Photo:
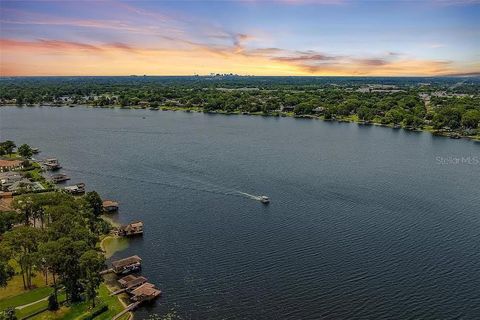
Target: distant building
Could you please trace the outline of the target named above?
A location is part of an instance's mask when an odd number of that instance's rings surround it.
[[[323,114],[325,112],[325,108],[323,107],[317,107],[313,109],[313,112],[317,114]]]
[[[293,112],[295,108],[295,106],[282,106],[281,109],[282,112]]]

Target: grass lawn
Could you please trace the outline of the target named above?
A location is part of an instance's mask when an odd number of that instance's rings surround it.
[[[48,306],[48,300],[43,300],[24,308],[18,309],[16,310],[16,314],[19,319],[23,319],[26,317],[36,313],[40,311],[45,310]],[[64,292],[60,292],[59,291],[58,296],[59,303],[63,303],[66,299],[66,295]]]
[[[32,180],[37,181],[42,181],[46,179],[42,176],[42,172],[40,168],[35,168],[35,169],[27,171],[25,172],[27,173],[31,176]]]
[[[12,153],[11,155],[7,154],[8,155],[3,155],[2,157],[8,160],[9,159],[13,159],[11,160],[18,159],[23,159],[16,153]]]
[[[63,307],[59,310],[55,312],[47,311],[40,314],[30,319],[39,320],[55,320],[59,319],[68,320],[80,320],[92,313],[91,302],[83,302],[67,307]],[[100,320],[108,320],[113,318],[117,314],[121,312],[124,308],[117,296],[109,296],[110,292],[104,283],[99,287],[99,293],[97,299],[97,305],[104,303],[108,305],[108,310],[94,318]],[[125,320],[129,318],[128,312],[119,320]]]
[[[24,290],[23,287],[22,275],[15,275],[12,279],[8,281],[8,285],[4,288],[0,288],[0,305],[2,305],[3,301],[8,298],[17,296],[24,293],[28,293],[35,290]],[[46,287],[44,277],[42,273],[38,273],[32,280],[32,285],[33,283],[34,288],[42,288]],[[51,277],[49,275],[49,282],[51,281]]]
[[[4,310],[8,307],[14,307],[27,304],[33,302],[34,302],[47,296],[53,292],[53,288],[49,287],[42,287],[25,292],[11,297],[0,300],[0,310]]]

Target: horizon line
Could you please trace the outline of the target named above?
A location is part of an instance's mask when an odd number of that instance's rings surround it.
[[[471,72],[473,73],[436,75],[245,75],[224,73],[206,74],[177,75],[179,74],[163,75],[133,74],[127,75],[14,75],[8,76],[0,75],[0,79],[11,78],[44,78],[79,77],[77,78],[84,77],[84,78],[91,77],[230,77],[259,77],[284,78],[288,77],[293,78],[334,78],[332,77],[341,78],[382,78],[386,77],[393,78],[436,78],[459,77],[467,77],[471,78],[480,77],[480,72]]]

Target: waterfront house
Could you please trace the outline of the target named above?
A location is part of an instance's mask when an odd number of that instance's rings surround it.
[[[147,282],[146,278],[142,276],[130,275],[128,275],[124,277],[118,280],[118,281],[122,288],[124,288],[128,290],[126,291],[130,291],[134,289]]]
[[[15,183],[15,182],[20,181],[24,178],[23,175],[17,172],[7,171],[8,172],[4,172],[0,173],[0,190],[8,190],[6,189]]]
[[[160,296],[161,292],[160,290],[156,288],[153,284],[147,282],[130,292],[131,296],[132,294],[131,299],[132,301],[137,302],[150,301]]]
[[[0,159],[0,172],[4,172],[23,168],[23,161],[19,160],[6,160]]]
[[[313,112],[316,114],[323,114],[325,112],[325,108],[323,107],[317,107],[313,109]]]
[[[145,108],[149,106],[151,104],[147,101],[140,101],[139,103],[138,101],[138,106],[141,108]]]
[[[6,192],[0,191],[0,199],[13,199],[13,193],[11,192]]]
[[[127,273],[139,271],[141,268],[141,263],[142,259],[139,256],[135,255],[130,257],[112,262],[112,267],[113,271],[117,274],[127,274]]]
[[[118,230],[118,235],[121,236],[131,236],[143,234],[143,222],[141,221],[136,221],[124,226],[121,226]]]
[[[32,183],[28,178],[24,178],[23,180],[17,181],[7,188],[8,192],[30,191],[35,189],[33,181]]]
[[[113,212],[118,211],[119,206],[118,203],[118,202],[110,200],[104,200],[102,204],[104,212]]]

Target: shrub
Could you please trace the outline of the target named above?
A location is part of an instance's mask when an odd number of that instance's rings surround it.
[[[91,320],[95,318],[99,315],[107,311],[108,309],[108,305],[104,304],[101,304],[94,309],[91,314],[81,319],[84,320]]]
[[[53,293],[49,295],[48,300],[48,310],[53,311],[58,310],[59,306],[57,299],[56,299],[54,294]]]

